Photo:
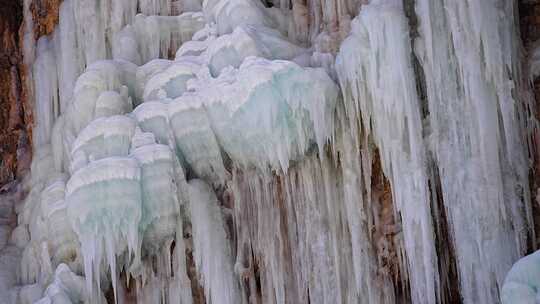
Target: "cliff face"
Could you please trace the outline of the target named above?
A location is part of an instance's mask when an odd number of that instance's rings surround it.
[[[34,36],[37,39],[42,36],[51,34],[54,30],[59,20],[59,10],[62,0],[33,0],[30,4],[30,9],[34,23],[33,26]]]
[[[19,37],[18,33],[20,25],[22,21],[22,5],[17,1],[0,1],[0,10],[3,16],[0,19],[0,160],[0,185],[19,177],[24,169],[29,167],[29,159],[24,159],[25,151],[29,149],[25,117],[25,111],[21,94],[22,90],[21,81],[21,67],[22,56],[19,45]]]
[[[31,142],[33,119],[32,93],[28,84],[29,68],[24,65],[22,47],[24,40],[23,1],[0,1],[0,10],[2,14],[0,21],[0,153],[0,185],[22,177],[29,169],[32,155]],[[60,0],[35,0],[30,2],[30,10],[33,22],[33,35],[36,40],[42,36],[51,34],[58,23]]]

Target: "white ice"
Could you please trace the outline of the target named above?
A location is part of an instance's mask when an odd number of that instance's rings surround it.
[[[24,0],[24,49],[29,100],[34,102],[33,157],[30,177],[23,182],[29,193],[17,209],[17,229],[0,226],[0,287],[10,287],[9,303],[45,303],[98,302],[111,286],[118,303],[135,296],[139,303],[193,303],[192,279],[203,286],[207,302],[218,303],[343,303],[394,303],[407,293],[413,303],[435,303],[441,300],[446,274],[436,252],[439,198],[447,216],[449,240],[453,244],[461,294],[464,303],[497,303],[500,285],[513,262],[524,254],[531,224],[524,104],[518,98],[520,57],[516,40],[514,5],[504,0],[483,1],[417,0],[412,8],[398,0],[312,0],[308,1],[208,0],[64,0],[60,8],[60,20],[55,32],[34,42],[30,0]],[[392,227],[381,227],[379,216],[382,200],[372,189],[377,154],[390,185]],[[523,291],[528,296],[535,279],[519,280],[529,275],[534,255],[515,265],[502,289],[503,301]],[[396,260],[399,277],[391,277],[383,259]],[[406,11],[417,18],[417,28],[406,18]],[[195,270],[187,265],[189,253],[193,254]],[[533,52],[531,76],[538,74]],[[442,198],[437,197],[435,186],[440,184]],[[397,280],[407,290],[395,290]]]

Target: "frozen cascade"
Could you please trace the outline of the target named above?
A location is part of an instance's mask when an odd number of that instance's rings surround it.
[[[218,203],[218,201],[212,189],[203,181],[195,179],[189,182],[189,199],[191,203],[191,213],[193,229],[193,246],[195,263],[197,268],[200,272],[203,283],[205,287],[205,293],[206,297],[210,303],[222,303],[227,304],[240,303],[238,288],[238,282],[234,279],[230,244],[227,240],[224,223]]]
[[[17,226],[14,230],[0,222],[0,289],[0,298],[10,304],[44,303],[257,303],[449,303],[458,299],[465,303],[514,303],[527,297],[536,300],[536,253],[512,264],[535,246],[528,176],[527,105],[516,91],[523,89],[513,4],[508,1],[388,0],[63,0],[55,32],[34,41],[30,0],[25,0],[24,50],[30,97],[34,102],[33,159],[30,175],[21,186],[28,192],[23,202],[15,207]],[[455,295],[450,284],[459,284]]]
[[[440,174],[443,200],[453,229],[461,288],[461,294],[465,301],[471,303],[496,303],[500,287],[512,263],[525,253],[527,232],[532,228],[529,202],[528,175],[524,134],[524,110],[516,98],[515,88],[519,86],[519,77],[516,73],[517,46],[513,24],[514,4],[504,1],[494,1],[493,5],[484,6],[480,1],[472,1],[467,8],[464,3],[450,1],[416,1],[416,10],[420,20],[419,31],[420,37],[416,42],[416,53],[425,72],[429,113],[430,134],[426,140],[434,155]]]
[[[362,198],[351,197],[352,192],[342,190],[362,186],[361,177],[346,167],[340,168],[328,158],[320,160],[315,157],[309,157],[296,164],[286,175],[274,176],[254,171],[235,171],[233,178],[233,196],[235,200],[234,216],[236,220],[235,227],[238,237],[235,271],[244,278],[245,288],[251,291],[248,303],[306,303],[306,297],[313,303],[333,303],[343,301],[347,303],[395,303],[395,296],[390,277],[377,272],[377,261],[366,223],[371,213],[362,202]],[[257,276],[260,276],[261,291],[257,291]],[[362,263],[352,263],[357,257]],[[320,274],[313,277],[312,273]]]
[[[426,164],[426,153],[422,137],[422,124],[419,103],[412,66],[410,60],[410,47],[407,23],[402,7],[398,4],[381,2],[362,8],[358,19],[352,21],[351,35],[344,41],[336,62],[336,67],[344,94],[346,111],[355,127],[359,118],[363,124],[363,136],[371,137],[380,150],[383,170],[388,177],[392,186],[396,208],[401,214],[406,252],[412,293],[413,303],[435,303],[438,286],[435,249],[433,240],[434,235],[430,209],[430,197]],[[384,85],[389,85],[393,90],[388,90]]]

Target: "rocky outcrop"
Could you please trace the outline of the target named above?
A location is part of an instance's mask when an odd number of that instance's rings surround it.
[[[0,185],[4,184],[20,177],[29,169],[31,160],[31,139],[33,117],[32,96],[28,85],[29,69],[24,64],[22,51],[23,37],[23,1],[0,1],[0,9],[2,16],[0,20],[0,153]],[[33,22],[33,33],[35,40],[42,36],[51,34],[59,21],[59,9],[61,0],[35,0],[30,3],[30,10]]]
[[[19,45],[19,27],[22,21],[22,4],[18,1],[0,1],[0,9],[2,16],[0,20],[0,138],[0,185],[10,181],[21,175],[29,165],[28,151],[30,146],[28,142],[25,119],[25,110],[21,93],[22,92],[21,79],[21,68],[22,56]]]
[[[34,31],[34,35],[36,39],[42,36],[50,34],[53,32],[59,20],[59,10],[62,0],[34,0],[30,5],[30,9],[34,23],[33,26]]]

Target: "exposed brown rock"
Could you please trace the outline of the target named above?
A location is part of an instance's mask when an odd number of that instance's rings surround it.
[[[293,19],[298,42],[308,45],[314,45],[316,52],[336,54],[339,50],[340,43],[345,39],[350,30],[350,22],[357,14],[360,6],[368,2],[368,0],[292,0],[291,3]]]
[[[186,255],[186,259],[187,273],[189,278],[191,282],[192,295],[194,304],[205,304],[206,300],[204,292],[204,289],[199,281],[196,268],[195,261],[193,255],[193,241],[191,231],[191,224],[184,222],[184,240],[186,245],[186,249],[185,251]]]
[[[0,1],[0,10],[2,14],[0,21],[0,154],[0,185],[22,176],[29,168],[31,160],[31,145],[33,117],[33,97],[31,87],[32,83],[29,79],[30,67],[23,65],[23,36],[24,32],[23,13],[23,1]],[[42,36],[51,34],[59,21],[59,7],[62,0],[34,0],[30,5],[30,12],[33,22],[34,37],[36,41]]]
[[[453,234],[449,225],[446,209],[444,205],[440,178],[439,173],[437,168],[432,168],[433,172],[429,184],[430,192],[433,194],[431,207],[432,217],[434,222],[435,242],[438,260],[439,284],[440,302],[443,304],[453,304],[461,303],[461,299],[456,257],[455,248],[451,235]]]
[[[0,164],[0,185],[19,177],[22,173],[29,165],[28,161],[19,162],[20,159],[24,158],[24,149],[28,149],[27,137],[25,126],[23,102],[21,95],[20,65],[22,58],[19,46],[19,36],[18,32],[22,19],[22,4],[18,1],[0,1],[0,10],[2,13],[2,18],[0,18],[0,155],[1,159]]]
[[[34,36],[37,39],[42,36],[51,34],[54,30],[59,20],[59,10],[62,0],[34,0],[30,5],[30,9],[34,23]]]
[[[379,152],[375,149],[372,162],[371,192],[372,200],[372,215],[374,219],[374,225],[371,232],[371,239],[376,252],[378,263],[378,272],[381,277],[390,279],[394,285],[397,299],[404,301],[409,300],[408,286],[404,286],[404,278],[400,254],[400,240],[401,226],[400,221],[396,217],[392,194],[391,184],[384,174],[382,167]]]

